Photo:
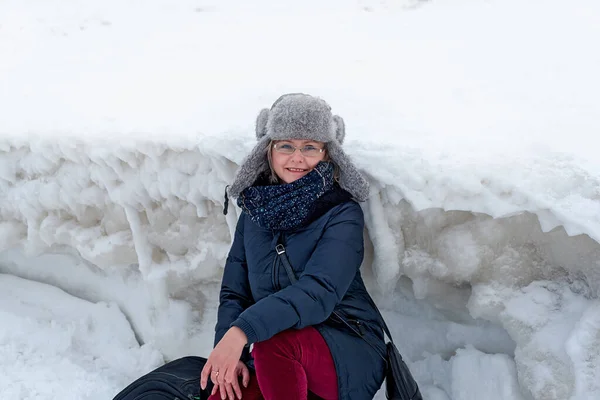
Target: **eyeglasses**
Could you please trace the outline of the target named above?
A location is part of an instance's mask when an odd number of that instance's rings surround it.
[[[289,143],[276,143],[272,145],[276,152],[284,154],[289,155],[293,154],[296,150],[300,150],[303,155],[307,157],[315,157],[325,151],[325,149],[314,146],[309,144],[304,146],[300,148],[293,145]]]

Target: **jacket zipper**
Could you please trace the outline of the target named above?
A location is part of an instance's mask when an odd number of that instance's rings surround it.
[[[360,336],[364,336],[365,332],[365,329],[362,323],[358,320],[349,320],[349,322],[354,323],[352,324],[356,325],[357,329],[360,334]]]
[[[280,289],[279,281],[278,277],[279,273],[278,255],[276,255],[273,262],[272,275],[272,283],[275,290],[275,291],[279,291]]]
[[[363,337],[365,333],[365,329],[362,323],[357,319],[348,319],[343,316],[338,312],[333,310],[332,314],[337,318],[352,331],[359,336]]]

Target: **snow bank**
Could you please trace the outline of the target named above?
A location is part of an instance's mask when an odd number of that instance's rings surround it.
[[[169,358],[190,354],[206,354],[210,349],[219,278],[236,220],[237,207],[226,217],[222,213],[224,186],[231,181],[237,164],[220,152],[221,147],[245,149],[243,140],[200,137],[195,142],[178,146],[146,141],[129,146],[121,142],[59,138],[5,144],[1,157],[2,169],[0,212],[2,220],[0,271],[49,283],[91,301],[114,301],[129,318],[140,341],[157,347]],[[521,386],[538,398],[565,398],[570,394],[581,393],[580,399],[596,391],[597,363],[589,360],[589,351],[595,348],[598,325],[592,311],[597,307],[599,244],[587,235],[569,236],[561,226],[545,233],[533,211],[500,218],[473,211],[445,211],[440,207],[447,197],[416,207],[410,201],[402,178],[397,185],[384,185],[388,160],[380,158],[366,174],[372,178],[372,195],[364,206],[367,223],[367,256],[363,268],[368,281],[393,323],[393,332],[408,360],[427,360],[433,353],[460,363],[454,351],[468,345],[490,354],[505,354],[515,358],[516,365],[504,364],[506,377],[515,368]],[[481,207],[482,201],[461,175],[454,180],[453,191],[462,195],[466,209]],[[450,398],[469,398],[466,383],[455,379]],[[511,198],[489,195],[489,202],[517,209]],[[495,366],[493,358],[477,360]],[[366,143],[360,151],[369,155]]]
[[[159,0],[142,4],[111,1],[66,6],[50,0],[25,9],[17,0],[0,4],[2,24],[0,86],[0,272],[51,284],[96,305],[82,306],[85,314],[60,314],[60,296],[15,280],[6,284],[27,292],[44,291],[47,301],[12,315],[1,296],[3,316],[32,334],[21,346],[37,348],[36,330],[54,329],[35,309],[44,306],[58,313],[57,352],[45,354],[45,360],[86,360],[94,356],[86,346],[74,350],[65,343],[80,337],[69,328],[109,307],[105,324],[118,326],[119,343],[108,342],[133,359],[123,363],[130,377],[157,364],[151,349],[157,349],[168,359],[187,354],[206,355],[211,347],[219,280],[239,209],[222,216],[223,191],[253,144],[253,122],[258,111],[284,92],[302,91],[323,96],[346,121],[348,142],[344,146],[372,184],[371,196],[365,204],[367,253],[363,268],[367,282],[391,323],[395,338],[429,399],[507,398],[590,399],[598,396],[598,292],[600,288],[600,169],[592,142],[598,129],[600,56],[588,45],[600,36],[598,3],[586,0],[571,7],[560,1],[458,1],[453,3],[377,2],[301,2],[293,15],[265,1],[241,13],[234,1],[220,3],[184,1],[173,4]],[[105,394],[124,382],[111,380],[118,369],[105,368]],[[10,386],[10,396],[30,396],[25,386]],[[2,326],[0,334],[13,344],[17,331]]]
[[[74,392],[85,398],[109,398],[136,376],[148,370],[148,366],[159,366],[163,360],[162,355],[155,349],[147,345],[139,347],[127,319],[115,304],[99,303],[94,304],[71,296],[54,287],[21,279],[13,276],[0,274],[0,290],[2,297],[0,304],[0,318],[2,325],[0,332],[0,383],[2,397],[25,400],[44,398],[72,398]],[[41,381],[45,385],[36,385]]]

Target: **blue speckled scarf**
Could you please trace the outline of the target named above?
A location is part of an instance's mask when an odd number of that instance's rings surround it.
[[[244,210],[257,225],[271,230],[288,231],[301,227],[307,222],[314,207],[316,200],[332,189],[334,184],[334,169],[331,162],[320,162],[310,173],[291,183],[266,186],[254,186],[246,188],[241,194],[237,201],[238,206]]]

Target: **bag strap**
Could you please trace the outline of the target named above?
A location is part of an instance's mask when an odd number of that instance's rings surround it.
[[[289,279],[292,284],[296,283],[297,279],[294,273],[286,253],[286,250],[284,246],[281,241],[281,235],[278,238],[278,243],[276,246],[276,251],[285,269]],[[387,358],[381,354],[379,350],[369,341],[354,327],[343,318],[340,314],[335,311],[331,312],[346,325],[350,329],[358,336],[360,337],[375,350],[376,353],[380,355],[384,360],[387,365],[388,361]],[[393,343],[391,336],[387,327],[379,311],[371,298],[367,293],[370,302],[377,311],[378,315],[380,319],[383,323],[384,330],[392,342]]]
[[[392,336],[388,327],[379,309],[376,305],[368,292],[367,291],[367,296],[369,301],[372,306],[376,311],[378,315],[380,322],[385,333],[389,339],[391,343],[395,345]]]

